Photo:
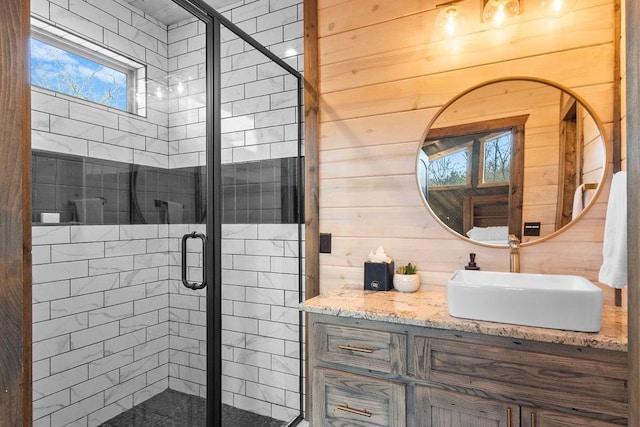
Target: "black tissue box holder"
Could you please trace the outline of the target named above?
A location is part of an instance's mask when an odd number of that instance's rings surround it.
[[[364,290],[387,291],[393,289],[394,262],[388,263],[376,263],[368,261],[364,263]]]

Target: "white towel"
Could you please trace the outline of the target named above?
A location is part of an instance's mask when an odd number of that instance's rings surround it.
[[[615,174],[612,181],[606,214],[603,249],[603,263],[599,272],[599,282],[620,290],[627,284],[627,195],[626,191],[627,183],[626,172],[622,171]]]
[[[76,199],[74,202],[78,222],[85,224],[104,224],[104,215],[103,211],[104,199],[100,198],[90,198],[86,199]]]
[[[589,203],[595,194],[596,190],[594,189],[586,189],[586,184],[582,184],[577,187],[574,194],[572,210],[572,220],[576,218],[584,209]]]
[[[183,219],[183,204],[170,201],[167,201],[167,223],[172,224],[178,224],[182,223]]]

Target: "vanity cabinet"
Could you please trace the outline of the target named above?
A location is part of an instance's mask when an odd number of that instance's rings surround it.
[[[441,425],[470,427],[491,425],[504,427],[575,426],[602,426],[625,425],[627,416],[627,369],[626,352],[581,347],[390,323],[311,313],[309,317],[310,345],[309,363],[311,380],[312,425],[318,427],[334,425],[436,427]]]

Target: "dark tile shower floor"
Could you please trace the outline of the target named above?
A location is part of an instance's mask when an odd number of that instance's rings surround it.
[[[102,424],[103,427],[136,427],[140,426],[159,427],[206,427],[206,400],[197,396],[190,395],[173,390],[166,390],[159,394]],[[223,404],[223,426],[238,427],[283,427],[286,423],[275,419],[228,406]]]

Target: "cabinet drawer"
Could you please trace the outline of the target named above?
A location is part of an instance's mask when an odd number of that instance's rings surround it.
[[[578,357],[570,357],[520,349],[504,345],[484,344],[476,342],[461,342],[422,337],[416,337],[416,377],[425,380],[468,388],[476,389],[546,405],[556,405],[615,416],[625,416],[627,409],[627,373],[626,366]]]
[[[312,386],[314,403],[313,408],[313,426],[359,426],[363,427],[380,426],[404,427],[406,423],[405,396],[405,386],[399,383],[351,374],[345,372],[322,368],[316,368],[313,372]]]
[[[402,374],[406,373],[406,335],[396,333],[335,325],[319,323],[315,325],[314,331],[319,359],[323,361],[336,363],[355,368],[360,368],[385,373]]]

